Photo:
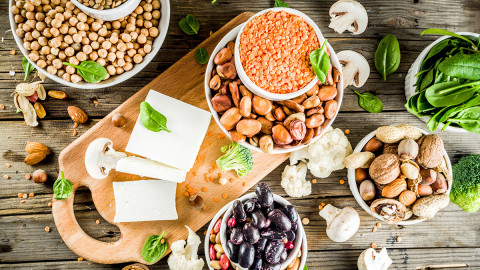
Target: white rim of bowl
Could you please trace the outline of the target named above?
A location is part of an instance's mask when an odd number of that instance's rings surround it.
[[[302,241],[305,235],[303,225],[299,215],[297,222],[297,229],[296,236],[294,244],[295,244],[294,248],[291,250],[285,262],[281,263],[281,269],[284,269],[295,259],[298,252],[302,246]],[[233,203],[235,200],[227,204],[228,207],[224,214],[221,225],[220,234],[220,239],[222,247],[226,247],[226,242],[225,233],[226,231],[228,218],[230,217],[233,210]],[[274,202],[276,202],[284,206],[287,205],[292,205],[289,201],[279,195],[273,194],[274,198]],[[244,195],[237,199],[243,203],[247,200],[256,197],[255,191]],[[246,270],[235,263],[231,262],[233,264],[240,270]],[[228,258],[229,256],[227,247],[223,249]],[[302,251],[302,257],[303,255],[303,249]],[[297,237],[300,235],[302,237]]]
[[[212,91],[209,86],[214,63],[213,62],[215,56],[220,50],[224,48],[229,41],[234,41],[238,35],[234,33],[241,30],[245,23],[234,28],[221,39],[210,56],[209,62],[208,62],[205,74],[205,80],[204,84],[206,100],[213,117],[217,124],[226,136],[231,139],[230,132],[225,129],[219,120],[220,118],[218,113],[213,108],[211,101],[212,95]],[[320,138],[332,124],[334,122],[340,111],[343,100],[344,86],[343,81],[338,82],[338,93],[336,99],[338,105],[335,117],[331,119],[326,119],[321,133],[316,137],[307,145],[299,145],[284,149],[276,148],[268,154],[281,154],[288,153],[299,150],[310,145]],[[339,62],[336,54],[330,44],[327,42],[328,48],[331,53],[330,59],[332,60],[332,64],[342,73],[342,68]],[[239,143],[251,150],[262,153],[265,153],[258,147],[254,146],[247,142]]]
[[[350,189],[354,197],[357,202],[363,209],[365,211],[372,216],[382,221],[387,221],[382,217],[375,213],[371,212],[370,208],[365,201],[361,198],[357,184],[355,178],[355,169],[347,169],[348,176],[348,180]],[[376,129],[368,134],[358,143],[353,152],[354,153],[361,152],[368,141],[374,137],[376,133]],[[427,219],[416,218],[418,219],[409,220],[401,221],[394,224],[398,225],[411,225],[419,223],[424,221]],[[446,162],[448,170],[452,173],[452,166],[448,154],[444,148],[444,158]],[[416,129],[420,130],[424,135],[432,134],[422,129],[418,128]],[[446,194],[449,194],[451,189],[451,184],[450,182]],[[391,126],[396,126],[395,124]]]
[[[235,43],[235,51],[234,55],[235,59],[235,66],[239,77],[249,88],[253,88],[253,91],[256,92],[259,96],[276,101],[281,101],[291,99],[299,96],[303,94],[312,88],[318,81],[318,77],[315,75],[314,79],[303,88],[296,91],[292,93],[284,94],[280,94],[272,93],[263,89],[255,84],[246,73],[240,60],[239,51],[240,39],[246,25],[252,20],[256,17],[260,16],[271,11],[277,11],[275,12],[283,11],[303,18],[312,28],[316,34],[320,44],[324,44],[323,43],[325,39],[322,33],[316,23],[312,19],[302,12],[295,9],[282,7],[276,7],[263,10],[255,14],[248,20],[243,24],[237,36]],[[329,46],[329,51],[331,48]]]
[[[101,15],[107,15],[110,13],[111,13],[116,10],[118,10],[123,7],[122,6],[128,4],[126,3],[131,2],[138,1],[140,4],[140,0],[127,0],[123,3],[121,5],[114,7],[116,8],[105,9],[101,10],[93,8],[86,6],[83,4],[78,0],[71,0],[71,2],[75,4],[78,8],[86,12],[91,13],[95,13]],[[81,8],[77,6],[77,4],[82,6]],[[136,6],[134,9],[135,10]]]
[[[434,41],[423,50],[422,51],[417,58],[410,68],[407,75],[405,79],[405,96],[407,102],[415,93],[415,86],[412,86],[416,83],[416,79],[415,75],[420,71],[421,64],[427,55],[434,46],[443,40],[450,38],[450,36],[443,36]],[[469,132],[459,127],[450,125],[444,130],[447,131],[463,133],[469,133]],[[474,37],[479,38],[479,34],[471,32],[455,32],[456,34],[470,36]],[[426,116],[422,117],[417,117],[424,122],[427,123],[430,118],[431,117]],[[440,130],[445,126],[441,122],[436,130]]]
[[[132,70],[113,77],[99,83],[90,83],[83,81],[76,84],[71,82],[67,82],[57,75],[53,75],[47,72],[46,69],[39,68],[36,63],[30,62],[37,70],[53,81],[69,87],[81,89],[97,89],[110,87],[123,82],[133,77],[149,64],[154,58],[163,45],[169,27],[170,15],[170,0],[159,0],[161,3],[161,19],[159,23],[159,27],[164,21],[166,30],[160,32],[159,36],[154,41],[152,45],[152,51],[144,57],[144,61],[140,64],[136,64]],[[28,51],[23,48],[23,43],[20,37],[15,34],[15,30],[17,25],[14,21],[13,15],[10,11],[10,7],[12,6],[13,0],[9,0],[9,16],[12,33],[17,46],[24,56],[28,59]],[[154,43],[158,42],[157,45]]]

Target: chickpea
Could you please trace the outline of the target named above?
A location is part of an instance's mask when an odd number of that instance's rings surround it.
[[[107,40],[102,43],[102,48],[106,49],[106,50],[110,49],[112,45],[110,41]]]
[[[65,70],[61,69],[58,69],[57,71],[57,75],[61,77],[65,74]]]
[[[154,27],[157,27],[159,24],[159,20],[153,19],[151,21]]]
[[[77,83],[81,81],[82,81],[82,79],[79,75],[75,74],[71,75],[71,80],[73,83]]]
[[[45,14],[41,12],[37,12],[35,15],[35,20],[36,18],[37,22],[42,22],[44,21],[46,16],[45,15]]]
[[[106,64],[106,60],[103,58],[99,58],[95,61],[98,63],[103,66],[107,65]]]
[[[46,57],[47,61],[47,64],[51,64],[54,59],[56,59],[56,57],[54,55],[50,54],[49,53]]]
[[[134,44],[130,42],[125,44],[127,49],[131,49],[134,48]]]
[[[147,21],[144,22],[144,26],[146,22],[150,22],[151,19],[152,21],[152,13],[148,12],[146,12],[143,14],[143,18]]]
[[[36,7],[40,6],[41,5],[41,1],[39,0],[30,0],[30,3],[34,5]]]
[[[71,47],[69,47],[65,49],[65,52],[66,56],[73,56],[75,54],[75,50]]]
[[[48,38],[52,37],[52,35],[50,31],[50,28],[45,28],[43,32],[42,31],[42,35]]]
[[[31,52],[28,56],[28,57],[31,61],[36,62],[39,60],[39,56],[38,53],[35,52]]]
[[[50,53],[50,47],[46,46],[42,46],[44,47],[41,47],[40,54],[43,55],[49,55]]]
[[[113,21],[112,23],[112,27],[115,29],[119,29],[121,26],[121,25],[120,21]]]
[[[68,34],[71,35],[76,34],[77,33],[77,29],[74,27],[70,27],[68,30]]]
[[[133,57],[133,61],[138,64],[139,62],[140,64],[143,60],[143,56],[139,54],[137,54]]]
[[[126,30],[130,32],[135,31],[135,24],[131,23],[128,23],[126,26]]]
[[[51,66],[51,65],[47,67],[47,72],[53,75],[55,75],[57,73],[57,69],[53,66]]]
[[[109,54],[108,52],[107,59],[108,60],[111,62],[113,62],[116,58],[116,54],[112,52],[110,52]]]
[[[37,22],[35,25],[35,29],[39,31],[43,31],[47,26],[46,23],[41,21],[42,22]]]
[[[87,29],[87,25],[83,22],[79,22],[76,24],[76,28],[81,31],[85,30]]]
[[[25,32],[22,30],[24,29],[18,28],[15,30],[15,34],[21,38],[23,38],[25,36]]]
[[[126,22],[124,21],[120,22],[122,23],[122,27],[125,28],[128,23],[132,23],[135,24],[137,19],[135,17],[131,16],[130,16]]]
[[[69,20],[69,21],[70,26],[76,26],[77,22],[78,24],[78,20],[77,18],[72,16]]]
[[[55,9],[52,9],[48,11],[46,15],[47,17],[54,18],[54,17],[57,12]]]
[[[66,66],[66,67],[65,69],[68,74],[75,74],[76,70],[74,67],[70,66]]]
[[[112,28],[112,24],[109,22],[105,22],[104,24],[107,29],[107,30],[111,30]]]
[[[112,65],[110,65],[106,67],[108,74],[113,75],[117,74],[116,73],[116,70],[114,66]]]
[[[109,39],[109,40],[112,44],[116,44],[118,41],[119,40],[117,35],[112,35]]]
[[[136,25],[139,27],[143,27],[144,25],[144,20],[143,19],[139,19],[136,21]]]
[[[69,63],[75,65],[77,65],[81,62],[74,56],[73,56],[69,58],[68,61]]]
[[[136,50],[138,50],[140,48],[140,44],[135,42],[133,45],[133,49]]]
[[[83,46],[82,50],[85,54],[89,54],[92,53],[93,50],[91,46],[87,44],[88,45]]]
[[[144,35],[146,37],[150,36],[149,35],[149,30],[145,28],[142,28],[140,32],[140,34]]]
[[[135,53],[136,55],[136,50],[132,49],[129,49],[127,52],[128,56],[133,57],[134,57]]]
[[[64,17],[65,20],[69,20],[72,16],[72,14],[71,10],[68,9],[63,13]]]
[[[78,34],[82,37],[87,37],[87,32],[83,30],[79,31],[78,30]]]
[[[95,18],[91,17],[87,17],[87,21],[85,22],[89,25],[91,25],[95,22]]]
[[[66,8],[72,11],[77,7],[72,3],[74,2],[67,2],[66,4]]]
[[[51,48],[51,54],[55,56],[58,56],[60,51],[60,49],[55,47]]]
[[[52,65],[57,69],[61,69],[63,65],[63,62],[59,59],[55,59],[52,61]]]
[[[60,34],[58,29],[54,28],[50,28],[50,31],[51,35],[55,37],[59,35]]]
[[[28,24],[27,24],[26,23],[22,25],[22,29],[26,32],[30,32],[31,28]]]
[[[27,32],[25,35],[25,36],[24,40],[29,41],[33,41],[34,39],[33,35],[31,34],[33,33]]]
[[[143,48],[145,53],[147,53],[147,54],[151,52],[152,50],[152,46],[148,44],[146,44]]]
[[[103,49],[99,49],[98,52],[98,56],[102,58],[106,58],[108,53],[107,50]]]
[[[82,41],[82,37],[81,35],[77,33],[78,34],[74,34],[72,37],[73,41],[77,43],[81,42]]]
[[[144,34],[140,34],[137,39],[137,41],[141,44],[142,44],[146,43],[147,39],[145,35]]]
[[[116,61],[116,65],[120,67],[123,67],[126,63],[124,59],[117,59]]]
[[[106,40],[105,37],[100,36],[101,37],[98,37],[97,41],[100,43],[104,43],[102,42]]]
[[[60,3],[60,0],[52,0],[52,4],[57,5],[61,4]]]
[[[134,65],[130,62],[126,62],[124,66],[123,67],[125,71],[129,71],[132,70],[133,66]]]
[[[69,82],[71,79],[71,74],[67,73],[65,73],[62,75],[62,79]]]
[[[116,73],[119,74],[120,74],[124,73],[124,69],[121,67],[117,67],[116,69]]]
[[[51,39],[50,46],[53,47],[60,47],[62,43],[62,38],[59,37],[54,37],[56,38]],[[65,40],[66,37],[63,38]],[[40,39],[39,40],[40,42]]]
[[[77,18],[80,22],[84,22],[84,24],[87,20],[87,15],[85,13],[81,12],[77,14]]]
[[[93,61],[96,61],[98,59],[98,55],[97,52],[94,51],[89,54],[89,58]]]
[[[52,8],[50,5],[44,5],[42,9],[44,13],[45,12],[46,13],[50,11]]]
[[[76,58],[81,62],[86,61],[87,59],[87,54],[86,54],[82,51],[81,51],[76,54]]]
[[[71,46],[75,51],[79,51],[81,49],[82,45],[79,43],[73,43]]]
[[[34,11],[34,5],[30,2],[26,2],[23,7],[24,9],[31,12]]]
[[[45,68],[47,64],[45,60],[38,60],[36,63],[39,68]]]
[[[24,23],[27,24],[31,29],[35,29],[36,27],[36,21],[32,19],[30,20],[28,20]]]
[[[153,11],[152,12],[152,18],[156,20],[160,19],[161,14],[159,10],[155,10]]]
[[[56,6],[55,9],[56,12],[59,13],[63,13],[64,12],[64,8],[61,6]]]
[[[121,51],[117,51],[116,54],[116,58],[119,59],[123,59],[125,57],[125,53]]]
[[[33,41],[31,44],[31,50],[36,51],[40,50],[41,47],[39,43],[37,42],[39,41]]]
[[[102,28],[98,31],[98,35],[103,36],[101,37],[105,37],[106,36],[108,32],[106,28],[104,28],[106,27]]]
[[[24,18],[20,15],[15,15],[14,18],[15,23],[22,23],[24,22]]]
[[[11,8],[11,13],[15,15],[19,14],[20,12],[19,6],[18,8],[16,5],[13,5]]]
[[[149,12],[150,12],[154,9],[153,8],[152,4],[148,3],[147,3],[144,5],[143,6],[144,11]]]
[[[59,29],[60,33],[64,35],[68,33],[69,29],[68,25],[66,24],[62,24]]]
[[[118,43],[120,44],[116,44],[118,45],[116,46],[119,51],[126,51],[127,49],[127,45],[126,47],[125,43]]]
[[[60,28],[60,27],[62,23],[61,21],[57,19],[53,19],[51,23],[51,24],[53,28],[58,28],[56,29]]]
[[[81,44],[85,45],[89,45],[90,43],[90,39],[86,38],[88,37],[83,37],[81,43]]]
[[[94,31],[98,31],[102,26],[103,25],[98,22],[93,22],[92,25],[92,30]]]
[[[65,60],[66,58],[66,54],[62,51],[61,50],[58,54],[58,58],[62,60]]]
[[[138,37],[138,33],[134,32],[131,32],[130,34],[132,41],[136,40]]]
[[[113,46],[107,51],[115,53],[117,52],[117,48],[114,46]]]
[[[68,46],[70,45],[65,42],[61,42],[60,49],[63,50],[64,50],[68,47],[70,47]]]
[[[124,42],[128,43],[126,42],[131,42],[131,38],[132,39],[130,35],[125,33],[123,34],[121,34],[121,38]]]
[[[48,41],[47,38],[42,36],[43,37],[39,37],[38,40],[39,45],[43,46],[47,46],[48,45]],[[58,38],[53,38],[56,39]]]
[[[156,0],[152,2],[152,7],[155,11],[156,10],[160,9],[161,5],[160,1]]]
[[[151,21],[145,21],[143,26],[146,28],[150,28],[154,26],[153,25]]]
[[[95,41],[90,44],[93,50],[97,50],[100,46],[98,42]]]

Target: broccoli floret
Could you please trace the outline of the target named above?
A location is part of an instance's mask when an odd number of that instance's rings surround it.
[[[450,195],[450,200],[462,208],[465,212],[477,212],[480,208],[480,155],[471,155],[461,158],[458,163],[453,166],[453,183]]]
[[[223,172],[230,170],[235,170],[238,176],[241,178],[249,173],[253,168],[253,158],[252,154],[249,149],[233,141],[232,143],[221,148],[221,152],[226,153],[218,159],[216,161],[218,168]]]

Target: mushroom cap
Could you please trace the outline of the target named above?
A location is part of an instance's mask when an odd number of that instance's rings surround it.
[[[344,242],[351,238],[357,231],[360,225],[360,218],[356,210],[351,207],[345,207],[336,214],[332,220],[328,223],[326,232],[328,237],[333,241],[338,242]]]
[[[364,32],[368,24],[368,15],[365,9],[359,2],[352,0],[340,0],[333,4],[329,10],[329,14],[332,18],[329,27],[334,29],[337,33],[342,33],[346,30],[355,34],[360,34]]]
[[[370,67],[367,61],[364,56],[357,52],[350,50],[345,50],[338,53],[337,54],[340,63],[343,65],[342,72],[345,87],[349,85],[353,85],[356,87],[362,87],[367,80],[370,74]]]
[[[359,270],[387,270],[392,263],[392,261],[389,257],[385,247],[384,246],[378,254],[373,248],[369,248],[363,251],[359,257],[357,261],[357,266]]]
[[[105,155],[106,151],[113,151],[113,143],[110,139],[106,138],[97,138],[89,144],[85,154],[85,165],[86,169],[90,176],[96,179],[103,179],[108,176],[110,170],[111,170],[112,166],[106,162]]]

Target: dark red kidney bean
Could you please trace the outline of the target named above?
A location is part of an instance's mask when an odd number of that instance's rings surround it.
[[[266,222],[265,227],[266,228],[270,227],[271,223],[271,220],[267,218]]]
[[[296,222],[294,223],[292,223],[292,229],[291,230],[295,232],[297,232],[298,227],[298,223]]]
[[[253,245],[249,243],[245,242],[240,245],[238,256],[238,263],[241,267],[245,268],[249,268],[253,263],[255,258],[255,251]]]
[[[289,250],[294,248],[294,244],[290,241],[286,241],[288,242],[284,243],[285,248]]]
[[[279,229],[285,232],[291,230],[292,224],[290,220],[281,210],[277,209],[273,209],[273,210],[269,212],[268,216],[272,223],[274,225]]]
[[[281,256],[283,252],[285,249],[284,244],[282,241],[276,240],[270,240],[267,244],[265,248],[264,256],[266,261],[271,264],[276,264],[280,262]]]
[[[284,260],[285,262],[288,256],[287,250],[285,248],[281,255],[280,262],[281,264],[282,262],[283,264]]]
[[[233,263],[238,263],[239,250],[239,246],[235,244],[231,241],[228,241],[226,245],[227,248],[230,256],[229,257],[230,261],[235,262]],[[216,259],[215,257],[211,260],[215,260]]]
[[[288,241],[293,242],[294,242],[295,238],[296,238],[296,234],[294,230],[291,230],[286,233],[287,239]]]
[[[324,114],[326,118],[331,119],[335,117],[337,111],[338,105],[337,101],[333,100],[332,100],[325,102],[324,110],[325,110]]]
[[[250,268],[248,269],[251,270],[263,270],[263,262],[262,258],[256,258],[254,261],[254,262]]]
[[[230,235],[230,239],[233,243],[238,245],[239,244],[243,243],[244,239],[244,236],[242,230],[239,228],[233,228],[231,231]]]
[[[270,207],[273,203],[274,201],[273,194],[270,189],[268,185],[264,183],[259,183],[256,188],[256,190],[255,192],[257,196],[257,198],[259,202],[262,207]]]
[[[273,228],[268,228],[260,232],[261,237],[267,239],[278,240],[282,240],[286,238],[287,238],[287,236],[285,232],[279,230],[271,229]]]
[[[266,218],[260,210],[258,210],[252,213],[252,218],[253,224],[256,228],[261,229],[265,228],[266,226]]]
[[[235,200],[233,204],[233,216],[237,221],[241,222],[245,221],[246,217],[247,217],[245,211],[244,212],[244,207],[242,202],[238,200]]]
[[[268,241],[268,239],[266,238],[262,238],[254,245],[255,251],[255,258],[262,258],[263,256],[265,247]]]
[[[230,97],[226,95],[218,94],[220,95],[216,95],[211,99],[213,109],[217,112],[219,112],[221,113],[226,111],[232,107],[233,106],[232,101]]]
[[[244,240],[249,243],[253,244],[257,243],[260,238],[260,233],[258,229],[251,223],[245,223],[243,230]]]
[[[251,213],[256,209],[262,208],[261,207],[261,206],[258,200],[259,199],[253,198],[248,200],[244,203],[244,208],[246,213]]]
[[[285,205],[282,209],[283,213],[287,216],[292,223],[293,223],[297,222],[298,218],[298,213],[293,205]]]

